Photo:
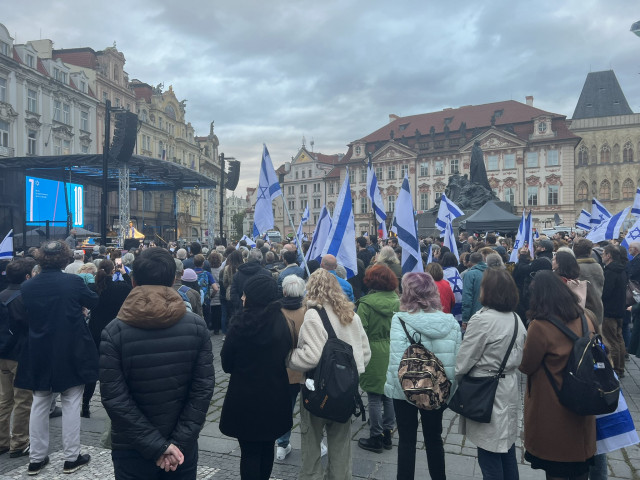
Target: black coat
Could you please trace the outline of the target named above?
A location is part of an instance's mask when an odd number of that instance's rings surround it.
[[[91,310],[97,302],[98,296],[87,287],[80,276],[65,273],[56,269],[44,269],[42,273],[22,284],[21,290],[29,324],[29,331],[27,341],[21,353],[14,386],[28,390],[62,392],[72,387],[94,382],[98,379],[98,353],[82,312],[83,306]]]
[[[230,298],[232,303],[234,312],[240,312],[242,309],[242,302],[241,298],[243,294],[245,282],[254,275],[260,275],[271,276],[271,273],[266,269],[257,261],[250,261],[239,266],[237,271],[233,278],[231,286]]]
[[[202,318],[186,310],[183,300],[171,287],[145,286],[134,288],[115,319],[102,332],[100,347],[100,387],[102,402],[112,422],[112,449],[117,450],[137,450],[145,459],[156,460],[163,453],[167,443],[174,443],[186,451],[196,446],[196,442],[205,420],[214,388],[215,380],[212,350],[209,332]]]
[[[131,285],[125,281],[114,281],[109,278],[107,280],[107,287],[99,295],[98,304],[91,311],[91,315],[89,323],[89,329],[96,345],[99,345],[102,331],[112,320],[116,318],[121,307],[132,289]]]
[[[640,283],[640,254],[637,254],[632,260],[627,263],[626,268],[628,275],[629,280],[634,281],[632,282]]]
[[[604,266],[604,283],[602,295],[602,301],[603,305],[604,317],[613,318],[623,318],[626,307],[626,293],[627,275],[624,266],[619,263],[613,262]]]
[[[19,294],[6,306],[7,310],[8,318],[0,318],[1,322],[8,322],[0,327],[0,335],[4,335],[0,340],[0,358],[14,361],[18,361],[23,347],[26,342],[28,333],[28,323],[23,301],[20,293],[20,284],[10,284],[7,288],[0,293],[0,302],[4,302],[10,299],[17,293]]]
[[[292,344],[291,332],[286,320],[281,312],[279,303],[274,303],[264,312],[244,311],[235,318],[227,334],[221,353],[222,369],[230,375],[229,385],[223,405],[219,428],[222,433],[228,436],[249,441],[273,441],[292,428],[291,403],[286,363]]]

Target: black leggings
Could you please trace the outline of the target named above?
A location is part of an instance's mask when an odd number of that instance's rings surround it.
[[[241,479],[250,480],[269,480],[273,465],[274,459],[274,441],[258,442],[238,439],[241,450],[240,473]]]

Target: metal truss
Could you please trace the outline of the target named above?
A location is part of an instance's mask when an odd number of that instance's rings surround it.
[[[124,246],[124,240],[126,229],[130,220],[130,211],[129,168],[127,163],[124,163],[119,169],[119,223],[120,227],[119,232],[119,242],[121,247]]]
[[[208,188],[207,191],[207,202],[206,219],[206,223],[209,235],[208,241],[210,250],[213,246],[213,240],[215,237],[215,208],[216,188]]]

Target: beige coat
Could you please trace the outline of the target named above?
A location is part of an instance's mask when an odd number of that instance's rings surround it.
[[[480,423],[460,417],[459,433],[463,434],[478,447],[492,452],[506,453],[516,440],[517,436],[518,416],[520,405],[518,370],[522,357],[526,334],[526,330],[518,316],[518,333],[504,371],[505,377],[500,379],[496,394],[490,423]],[[514,314],[500,312],[485,307],[471,317],[457,357],[455,374],[457,382],[466,373],[474,377],[489,376],[497,372],[509,346],[513,334],[514,322]]]
[[[293,325],[295,329],[295,335],[291,335],[296,339],[299,335],[300,329],[304,320],[305,308],[302,307],[295,310],[289,310],[282,307],[281,311],[287,320],[289,326]],[[304,375],[300,372],[287,368],[287,372],[289,380],[289,384],[298,384],[303,382]],[[293,345],[295,349],[295,344],[293,344]]]

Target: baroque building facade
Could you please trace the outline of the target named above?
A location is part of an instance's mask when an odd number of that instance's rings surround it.
[[[640,174],[637,166],[640,159],[640,114],[633,113],[613,71],[592,72],[588,74],[570,124],[571,131],[582,138],[575,151],[576,203],[576,217],[582,209],[591,212],[591,201],[594,196],[613,214],[633,204],[636,188],[640,186]]]
[[[349,172],[357,234],[373,231],[372,213],[366,190],[366,167],[369,154],[376,173],[389,225],[392,220],[395,204],[404,176],[408,175],[415,208],[419,213],[431,209],[445,190],[450,174],[468,174],[472,149],[475,141],[479,141],[483,151],[489,184],[500,200],[510,203],[517,214],[524,207],[533,211],[534,226],[541,228],[552,225],[556,212],[565,221],[573,222],[574,210],[574,172],[573,165],[574,149],[580,138],[568,130],[565,116],[533,108],[533,97],[527,97],[527,103],[521,103],[513,100],[459,108],[405,117],[390,115],[388,124],[368,135],[349,144],[347,154],[327,175],[327,206],[332,212],[345,175]],[[421,234],[432,234],[431,230]]]

